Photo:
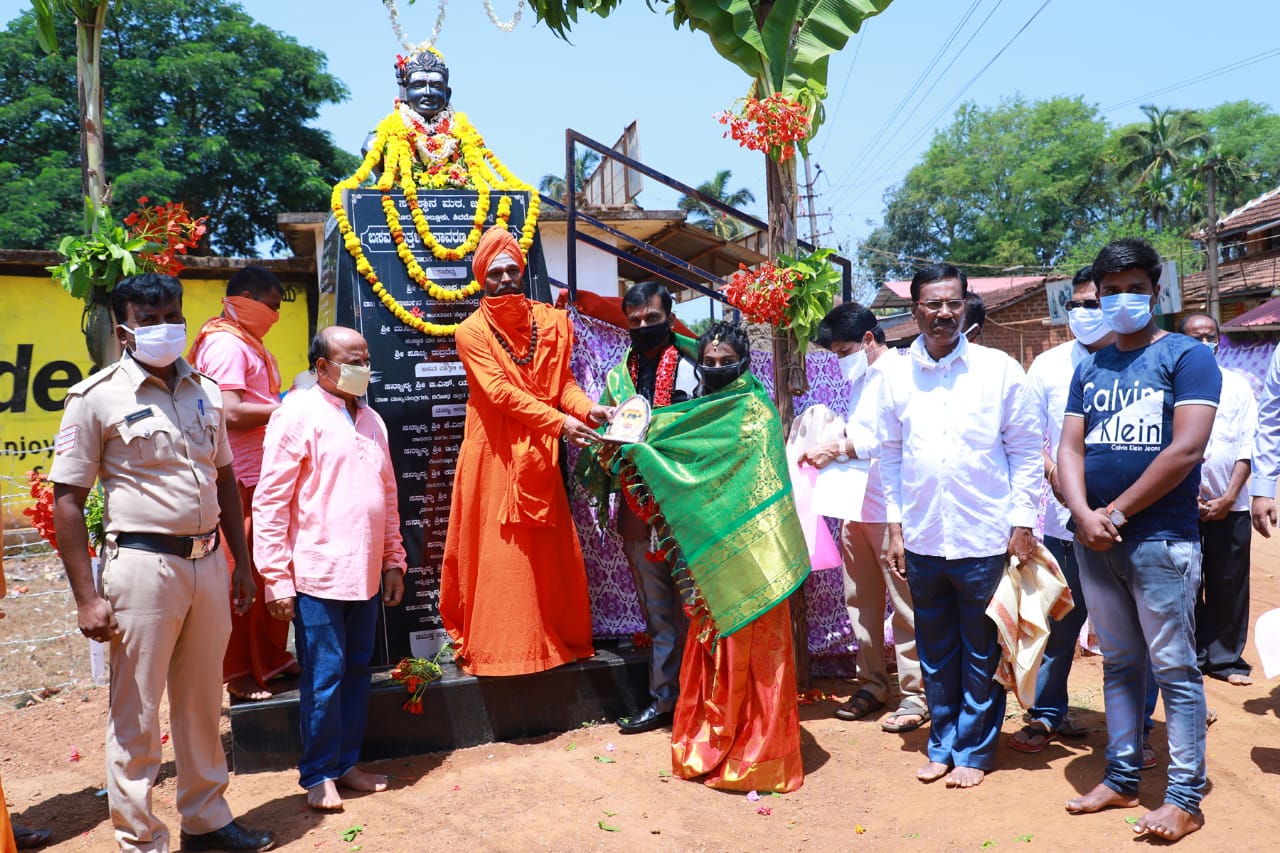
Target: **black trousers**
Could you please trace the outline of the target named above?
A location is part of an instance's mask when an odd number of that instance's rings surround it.
[[[1248,675],[1252,668],[1242,657],[1247,638],[1250,600],[1249,575],[1250,571],[1251,519],[1249,511],[1232,511],[1222,520],[1200,522],[1202,550],[1202,587],[1195,611],[1198,665],[1204,674],[1221,679],[1234,674]]]

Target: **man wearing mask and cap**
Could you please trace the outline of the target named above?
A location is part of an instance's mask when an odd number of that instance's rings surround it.
[[[1142,753],[1142,705],[1149,661],[1164,701],[1170,760],[1163,805],[1134,822],[1133,830],[1174,842],[1204,825],[1200,804],[1206,785],[1206,710],[1202,676],[1197,664],[1195,605],[1200,585],[1200,467],[1212,429],[1223,381],[1210,349],[1185,336],[1164,332],[1153,318],[1162,267],[1158,254],[1144,240],[1125,238],[1106,245],[1091,265],[1105,322],[1116,334],[1115,343],[1081,360],[1071,382],[1057,460],[1060,489],[1075,524],[1075,549],[1084,593],[1104,658],[1104,697],[1109,740],[1105,778],[1090,791],[1065,803],[1073,814],[1137,806]]]
[[[1069,389],[1076,366],[1089,355],[1115,342],[1115,335],[1103,317],[1091,267],[1083,267],[1073,276],[1071,298],[1065,304],[1073,340],[1053,347],[1035,358],[1027,372],[1027,391],[1033,403],[1047,450],[1043,455],[1044,478],[1050,486],[1044,518],[1044,544],[1057,561],[1070,587],[1075,606],[1061,619],[1052,622],[1036,686],[1036,700],[1029,712],[1029,723],[1008,739],[1009,747],[1019,752],[1038,753],[1059,736],[1081,737],[1088,733],[1068,720],[1068,679],[1080,630],[1088,616],[1073,545],[1073,535],[1069,527],[1070,513],[1062,503],[1056,460]]]
[[[496,226],[483,235],[473,257],[473,272],[485,291],[478,309],[461,323],[455,335],[459,358],[466,372],[469,393],[464,437],[459,454],[441,575],[440,615],[455,646],[455,659],[469,675],[502,676],[535,673],[593,655],[592,627],[585,567],[559,464],[562,437],[582,448],[599,440],[592,427],[606,423],[612,412],[594,403],[577,384],[569,370],[574,335],[567,312],[527,298],[523,282],[525,258],[514,236]]]
[[[680,670],[687,627],[683,604],[665,561],[649,558],[658,551],[649,523],[641,519],[625,500],[618,501],[617,526],[650,638],[650,685],[651,703],[636,715],[621,719],[618,726],[623,733],[642,733],[670,724],[679,692]],[[698,379],[695,367],[696,341],[674,335],[671,322],[672,296],[661,284],[651,281],[632,285],[623,296],[622,304],[632,344],[621,362],[610,372],[602,404],[613,406],[639,393],[655,409],[688,400],[698,391]]]
[[[309,807],[323,812],[343,809],[339,787],[362,792],[385,791],[388,778],[356,767],[364,734],[370,686],[369,664],[373,653],[379,605],[397,606],[403,597],[405,561],[397,503],[397,490],[384,421],[363,400],[371,375],[367,341],[354,329],[335,326],[320,330],[311,343],[308,362],[317,379],[315,386],[290,394],[269,419],[263,446],[263,461],[253,509],[255,562],[264,582],[269,615],[285,623],[293,619],[301,672],[299,709],[303,750],[298,769]]]
[[[252,561],[253,538],[251,516],[254,491],[259,478],[267,420],[279,406],[281,381],[278,364],[262,340],[278,320],[285,289],[277,277],[263,268],[250,266],[235,273],[229,280],[221,314],[208,320],[200,329],[186,359],[201,372],[215,380],[220,388],[235,472],[245,516],[245,532]],[[261,577],[253,570],[258,593],[248,614],[232,616],[232,630],[223,665],[223,679],[231,696],[255,701],[270,698],[267,681],[283,673],[298,674],[297,664],[287,649],[288,623],[270,618],[266,610]]]
[[[901,699],[895,712],[880,723],[883,731],[901,733],[917,729],[930,718],[916,649],[913,605],[907,581],[889,572],[884,558],[888,543],[883,490],[879,471],[878,412],[880,389],[886,367],[891,364],[883,330],[872,312],[854,301],[835,306],[819,324],[817,342],[838,356],[840,371],[851,384],[850,413],[843,438],[808,449],[797,461],[820,469],[833,463],[859,459],[870,462],[867,487],[861,506],[850,507],[842,526],[841,539],[846,603],[857,646],[858,687],[851,698],[835,710],[837,718],[855,721],[879,711],[890,698],[891,685],[883,654],[886,591],[893,606],[893,635]]]
[[[123,279],[109,294],[123,358],[69,389],[49,477],[54,484],[54,517],[59,549],[76,603],[79,629],[86,638],[109,644],[111,683],[106,743],[106,791],[118,846],[125,851],[169,851],[169,831],[152,809],[153,789],[163,760],[158,707],[167,688],[177,770],[177,798],[183,850],[268,850],[275,844],[272,832],[247,829],[234,821],[224,795],[229,778],[219,732],[222,699],[221,664],[230,630],[229,587],[236,612],[246,613],[255,595],[243,531],[243,518],[218,386],[181,358],[187,339],[180,281],[171,276],[149,273]],[[94,582],[83,506],[96,480],[105,494],[101,581]],[[218,547],[219,523],[237,567],[228,586],[226,560]]]

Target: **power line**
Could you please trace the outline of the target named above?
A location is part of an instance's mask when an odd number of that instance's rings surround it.
[[[848,84],[860,53],[866,34],[859,32],[854,53],[832,116],[827,124],[833,128],[848,90]],[[821,157],[832,134],[828,133],[815,160]]]
[[[842,184],[848,175],[864,161],[869,153],[885,135],[891,125],[910,101],[947,51],[982,0],[974,0],[935,53],[928,65],[920,74],[889,116],[880,126],[872,136],[865,147],[841,175],[837,184]],[[1003,0],[997,0],[997,7]]]
[[[1045,0],[1014,34],[943,107],[932,116],[914,137],[900,148],[897,156],[884,167],[885,171],[878,175],[849,186],[842,192],[842,196],[871,183],[880,181],[887,177],[888,170],[911,152],[916,145],[969,89],[1030,26],[1052,0]]]
[[[1190,85],[1208,80],[1280,55],[1280,47],[1200,74],[1184,80],[1111,105],[1101,110],[1104,114],[1143,102],[1153,97],[1183,88]]]

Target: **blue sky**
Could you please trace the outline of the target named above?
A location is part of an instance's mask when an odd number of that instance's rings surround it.
[[[823,241],[851,250],[881,214],[883,192],[902,177],[963,100],[988,105],[1018,93],[1030,98],[1077,94],[1104,109],[1113,125],[1140,119],[1139,104],[1151,101],[1161,106],[1204,107],[1243,97],[1276,106],[1280,54],[1174,91],[1150,93],[1277,49],[1280,5],[1272,0],[1221,0],[1213,4],[1183,0],[986,0],[897,0],[831,61],[827,122],[814,143],[820,228],[834,232]],[[739,150],[711,117],[746,93],[747,77],[716,54],[703,34],[673,30],[667,15],[651,13],[643,0],[629,0],[607,21],[585,15],[568,45],[534,24],[531,12],[512,34],[491,25],[479,0],[451,0],[438,46],[450,64],[455,107],[467,112],[495,152],[521,177],[535,184],[544,173],[563,170],[564,128],[570,127],[610,144],[632,120],[638,120],[643,158],[649,165],[693,185],[726,168],[733,170],[732,188],[749,187],[757,196],[756,213],[764,208],[762,156]],[[396,94],[392,65],[400,52],[381,0],[242,0],[243,8],[259,21],[327,54],[329,69],[351,89],[348,102],[326,108],[317,120],[344,148],[357,151],[365,135],[389,109]],[[402,20],[412,40],[426,39],[436,16],[438,0],[400,1]],[[647,209],[673,208],[677,195],[650,188],[639,200]],[[26,0],[0,0],[0,14],[6,22],[30,5]],[[910,99],[903,100],[954,31],[957,35]],[[508,16],[517,0],[491,0],[499,15]]]

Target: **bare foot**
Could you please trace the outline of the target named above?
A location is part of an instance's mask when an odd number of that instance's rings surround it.
[[[1232,685],[1239,686],[1248,686],[1253,684],[1252,680],[1250,676],[1242,674],[1232,674],[1227,677],[1227,682]]]
[[[957,766],[946,776],[946,788],[971,788],[980,785],[985,777],[985,772],[976,768]]]
[[[1203,815],[1193,815],[1174,805],[1166,803],[1159,808],[1148,813],[1133,826],[1135,833],[1147,832],[1169,841],[1177,841],[1201,828],[1204,823]]]
[[[916,775],[918,780],[925,783],[933,782],[947,774],[950,769],[948,765],[932,761],[929,765],[919,768]]]
[[[1140,804],[1137,796],[1124,795],[1101,783],[1085,795],[1066,801],[1065,806],[1066,810],[1075,814],[1085,814],[1098,812],[1110,808],[1133,808]]]
[[[340,786],[356,791],[373,793],[387,790],[389,782],[387,775],[368,773],[357,768],[353,768],[337,780]]]
[[[335,784],[332,780],[328,780],[307,789],[307,806],[313,810],[325,812],[339,812],[343,810],[343,802]]]
[[[233,679],[227,683],[227,689],[229,694],[234,697],[251,701],[260,701],[272,698],[272,693],[256,683],[252,676],[242,676]]]

